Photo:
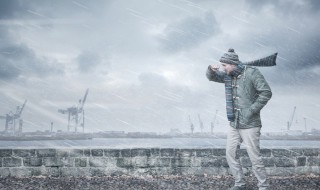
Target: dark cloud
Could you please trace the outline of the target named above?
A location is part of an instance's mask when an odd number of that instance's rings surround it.
[[[84,51],[86,52],[82,52],[76,59],[78,64],[78,69],[82,72],[89,72],[91,71],[99,65],[101,64],[101,57],[97,54],[93,52],[89,51]]]
[[[63,74],[63,68],[59,68],[56,63],[56,62],[52,60],[48,60],[47,58],[40,58],[35,55],[34,51],[23,44],[9,44],[4,47],[0,47],[0,62],[3,64],[0,68],[0,74],[1,72],[0,79],[13,79],[19,77],[20,75],[27,76],[32,76],[45,77],[49,75],[56,74]]]
[[[9,0],[1,0],[0,3],[0,19],[7,19],[16,18],[20,13],[25,11],[28,5],[29,4],[25,2],[27,1]]]
[[[1,41],[0,46],[0,64],[1,62],[0,70],[0,79],[11,80],[19,77],[20,76],[34,76],[43,77],[54,74],[63,74],[63,68],[58,67],[56,62],[45,57],[38,57],[33,50],[29,48],[26,44],[21,43],[21,44],[17,43],[12,34],[7,28],[0,27],[0,37]]]
[[[160,40],[162,47],[165,52],[176,52],[182,50],[191,48],[196,46],[202,42],[210,38],[220,30],[214,15],[211,11],[204,14],[204,18],[194,17],[190,17],[176,23],[169,25],[164,31],[164,35]]]

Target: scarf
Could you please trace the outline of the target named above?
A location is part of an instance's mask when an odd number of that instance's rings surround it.
[[[265,67],[272,66],[276,65],[276,61],[277,53],[273,54],[264,58],[253,61],[242,63],[237,65],[236,69],[232,71],[229,75],[226,74],[224,79],[225,81],[225,86],[226,104],[226,108],[228,121],[234,121],[235,119],[234,109],[233,96],[232,77],[238,77],[243,71],[245,67],[245,65],[252,66],[256,66]]]
[[[238,64],[236,68],[228,75],[229,74],[226,74],[224,79],[225,81],[225,89],[226,101],[226,105],[227,117],[229,121],[234,121],[235,119],[234,109],[233,96],[232,78],[233,77],[238,77],[243,71],[245,67],[244,65],[240,64]]]

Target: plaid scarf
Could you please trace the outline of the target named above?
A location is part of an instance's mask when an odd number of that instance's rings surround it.
[[[277,53],[276,53],[274,54],[273,54],[264,58],[253,61],[242,63],[237,65],[236,69],[232,71],[229,75],[225,75],[225,84],[226,104],[226,108],[228,121],[234,121],[235,119],[234,109],[233,98],[232,78],[233,77],[238,77],[243,71],[245,67],[245,65],[252,66],[256,66],[265,67],[272,66],[276,65],[276,61]]]
[[[245,67],[241,64],[238,64],[236,68],[236,69],[233,70],[229,75],[225,75],[225,79],[224,77],[225,83],[225,89],[226,101],[226,105],[227,117],[229,121],[233,121],[235,120],[234,107],[233,100],[232,77],[238,77],[243,71]]]

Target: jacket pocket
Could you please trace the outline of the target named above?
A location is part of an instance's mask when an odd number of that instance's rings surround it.
[[[242,123],[248,124],[253,118],[253,112],[248,108],[242,108],[240,111],[240,120],[242,120]]]

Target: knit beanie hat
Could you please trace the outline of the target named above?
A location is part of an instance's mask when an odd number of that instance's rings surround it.
[[[223,63],[232,64],[236,64],[234,65],[240,64],[240,62],[238,56],[234,51],[234,49],[230,48],[227,53],[224,53],[224,54],[220,59],[219,61]]]

